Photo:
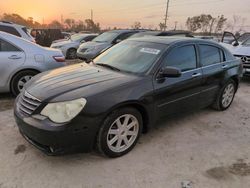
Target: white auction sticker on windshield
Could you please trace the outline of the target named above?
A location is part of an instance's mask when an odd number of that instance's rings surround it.
[[[142,48],[140,51],[140,52],[152,54],[157,55],[161,52],[160,50],[151,48]]]

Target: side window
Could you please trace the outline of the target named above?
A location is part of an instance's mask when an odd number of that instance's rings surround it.
[[[200,50],[200,54],[201,62],[202,66],[206,66],[222,62],[224,58],[223,59],[224,54],[223,54],[222,50],[221,50],[218,48],[213,46],[205,45],[199,45]]]
[[[164,61],[165,66],[169,66],[179,68],[182,72],[194,69],[196,69],[197,63],[196,57],[196,53],[194,45],[189,45],[187,46],[179,47],[172,50],[166,57]]]
[[[118,40],[124,40],[128,38],[134,34],[136,34],[132,32],[130,33],[121,34],[117,39]]]
[[[86,42],[91,41],[97,36],[89,36],[84,39]]]
[[[21,37],[21,36],[18,31],[14,28],[9,26],[2,26],[4,25],[0,26],[0,31],[2,31],[6,32],[10,34],[12,34],[16,36]]]
[[[0,52],[13,52],[20,51],[20,50],[11,44],[7,42],[0,39]]]

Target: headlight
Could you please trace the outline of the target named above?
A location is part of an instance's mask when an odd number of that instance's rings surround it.
[[[54,103],[50,103],[42,110],[41,115],[48,117],[50,120],[56,123],[63,123],[68,122],[78,115],[87,103],[86,99],[82,98],[77,100],[62,102]]]
[[[94,47],[88,48],[86,51],[86,53],[90,53],[89,52],[98,50],[100,47],[101,46],[96,46]]]

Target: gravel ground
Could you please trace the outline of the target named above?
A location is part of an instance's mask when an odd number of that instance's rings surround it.
[[[210,109],[206,109],[196,112],[194,112],[159,122],[154,130],[142,136],[138,144],[132,152],[125,156],[117,159],[109,159],[101,157],[95,153],[85,154],[79,154],[56,157],[50,157],[45,155],[26,142],[19,133],[14,121],[12,107],[13,99],[7,95],[0,95],[0,188],[58,188],[56,187],[65,188],[98,188],[102,187],[113,188],[126,188],[130,187],[137,188],[145,188],[149,187],[160,188],[180,188],[186,184],[190,184],[194,188],[250,188],[250,182],[250,79],[244,80],[232,106],[228,111],[222,112],[217,112]]]

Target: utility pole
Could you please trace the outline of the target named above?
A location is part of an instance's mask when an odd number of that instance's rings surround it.
[[[165,18],[164,27],[164,31],[166,31],[167,26],[168,12],[169,8],[169,4],[170,0],[167,0],[167,4]]]
[[[178,22],[176,21],[175,20],[175,25],[174,30],[178,29],[177,28],[177,26]]]
[[[93,10],[91,8],[91,19],[93,22]]]

